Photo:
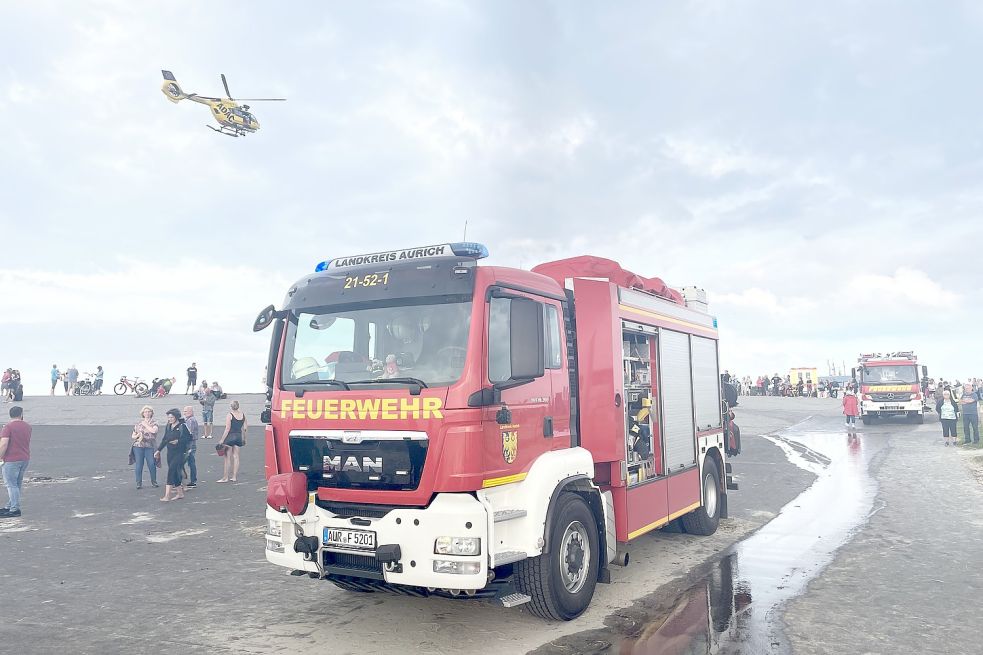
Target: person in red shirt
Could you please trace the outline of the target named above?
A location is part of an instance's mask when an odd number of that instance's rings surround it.
[[[20,501],[24,475],[27,468],[30,456],[30,444],[32,428],[23,418],[23,408],[19,406],[12,406],[9,411],[10,421],[0,432],[0,458],[3,462],[2,469],[2,477],[8,493],[9,502],[7,507],[0,509],[0,518],[11,518],[21,516]]]
[[[859,405],[857,396],[852,382],[847,387],[842,400],[843,412],[846,418],[846,426],[850,429],[855,429],[856,423],[856,419],[859,414]]]

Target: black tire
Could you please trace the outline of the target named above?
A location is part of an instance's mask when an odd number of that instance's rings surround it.
[[[697,509],[681,517],[683,526],[687,533],[706,536],[714,533],[719,525],[722,500],[721,495],[720,475],[714,460],[708,457],[705,461],[701,481],[703,504]]]
[[[918,424],[924,423],[924,414],[920,411],[913,412],[909,412],[908,417],[911,422]]]
[[[122,382],[118,382],[113,388],[115,395],[125,395],[128,389],[127,385]]]
[[[554,509],[553,519],[547,529],[549,538],[547,549],[542,555],[520,561],[514,566],[514,578],[517,590],[532,597],[528,607],[535,614],[547,620],[571,620],[583,613],[590,604],[597,583],[600,550],[597,523],[587,504],[578,494],[562,491]]]
[[[872,418],[868,415],[864,415],[862,416],[861,417],[862,423],[865,425],[870,425]]]
[[[134,385],[134,390],[135,394],[139,397],[146,397],[149,393],[149,388],[147,384],[141,382]]]

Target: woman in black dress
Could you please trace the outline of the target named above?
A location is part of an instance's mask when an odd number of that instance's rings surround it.
[[[179,410],[175,408],[167,411],[167,422],[164,435],[158,448],[156,458],[160,460],[160,452],[166,445],[167,449],[167,463],[168,467],[165,491],[161,501],[165,502],[184,498],[184,493],[182,485],[183,469],[186,458],[192,442],[192,437]]]
[[[245,445],[246,432],[248,425],[244,414],[240,409],[239,401],[231,401],[230,412],[226,421],[225,431],[221,443],[226,449],[223,478],[216,482],[223,483],[229,482],[236,483],[239,469],[239,452],[241,447]]]

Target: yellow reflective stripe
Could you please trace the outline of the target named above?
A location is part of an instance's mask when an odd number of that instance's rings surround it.
[[[664,315],[622,304],[618,306],[623,310],[657,318],[661,320],[714,333],[716,334],[719,331],[715,328],[669,317]]]
[[[700,507],[702,503],[698,502],[690,506],[676,512],[664,518],[658,520],[628,534],[628,539],[630,540],[634,538],[659,527],[680,516]]]
[[[507,484],[524,480],[527,476],[527,473],[523,472],[518,474],[484,480],[481,487],[485,488]]]

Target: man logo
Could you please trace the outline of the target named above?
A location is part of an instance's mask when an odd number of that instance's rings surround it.
[[[518,431],[502,431],[502,449],[504,461],[509,464],[513,463],[516,459],[518,446]]]

